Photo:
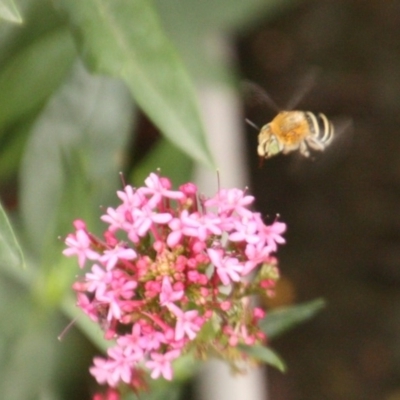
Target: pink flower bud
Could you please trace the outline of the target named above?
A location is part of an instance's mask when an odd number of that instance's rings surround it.
[[[86,227],[86,223],[82,220],[78,219],[73,222],[73,226],[74,226],[76,230],[85,230],[85,232],[87,228]]]

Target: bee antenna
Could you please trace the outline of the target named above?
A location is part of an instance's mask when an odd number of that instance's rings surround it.
[[[250,120],[246,118],[245,121],[247,124],[259,131],[260,131],[260,128],[254,123]]]

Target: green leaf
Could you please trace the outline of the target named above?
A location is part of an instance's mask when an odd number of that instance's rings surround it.
[[[67,335],[61,343],[56,338],[69,322],[60,317],[57,313],[44,313],[31,298],[29,290],[0,275],[0,320],[3,321],[0,337],[0,396],[1,400],[40,400],[82,399],[84,390],[75,390],[88,384],[88,370],[93,354],[93,348],[73,326],[69,331]]]
[[[18,5],[19,10],[23,17],[24,21],[20,26],[0,21],[0,66],[4,67],[12,57],[16,56],[17,54],[47,35],[63,28],[67,28],[66,21],[61,19],[59,13],[56,13],[52,6],[52,2],[48,0],[14,0]]]
[[[11,225],[5,212],[3,208],[0,203],[0,265],[6,265],[9,267],[16,267],[20,266],[25,267],[25,263],[23,254],[20,246],[18,242],[12,229]]]
[[[308,320],[313,317],[325,307],[326,303],[324,299],[316,299],[309,302],[289,307],[284,307],[270,311],[264,319],[260,323],[260,327],[266,334],[269,339],[279,336],[279,335]]]
[[[239,345],[240,350],[244,352],[255,359],[266,363],[276,368],[282,372],[286,372],[286,366],[284,362],[271,348],[264,346],[259,345],[255,346]]]
[[[26,116],[17,123],[6,129],[6,133],[0,138],[0,181],[7,181],[8,179],[12,179],[17,175],[24,149],[26,143],[28,139],[29,132],[38,114],[34,113],[32,115]]]
[[[152,380],[149,384],[149,391],[140,394],[140,397],[133,395],[128,396],[126,400],[138,400],[138,398],[141,400],[166,400],[164,399],[173,400],[178,400],[183,398],[182,394],[184,390],[184,386],[180,384],[174,382],[166,381],[160,378],[156,380]]]
[[[167,32],[184,58],[187,67],[196,80],[207,81],[213,80],[226,81],[230,84],[235,81],[235,73],[232,69],[232,60],[227,53],[231,50],[229,46],[234,46],[231,38],[246,29],[251,29],[259,23],[273,17],[304,0],[217,0],[155,0],[155,4]]]
[[[174,381],[184,382],[190,380],[204,363],[202,361],[194,357],[193,353],[189,352],[179,357],[173,362],[174,376]]]
[[[15,121],[27,113],[38,108],[42,105],[61,83],[65,79],[66,73],[70,70],[73,61],[76,57],[76,53],[71,38],[69,31],[65,29],[61,29],[56,31],[52,31],[21,51],[8,62],[0,71],[0,134],[6,125]]]
[[[22,18],[13,0],[0,0],[0,19],[8,20],[8,21],[16,23],[20,23],[19,24],[23,22]]]
[[[54,352],[56,343],[54,338],[50,337],[45,327],[36,326],[34,327],[30,326],[25,328],[22,332],[16,333],[14,340],[8,344],[7,355],[8,363],[3,366],[2,377],[2,383],[0,387],[0,394],[2,399],[7,400],[12,400],[34,398],[40,398],[40,393],[48,389],[48,385],[51,383],[50,378],[54,370],[55,364]],[[21,376],[25,377],[21,382]]]
[[[84,314],[82,310],[76,306],[76,299],[70,295],[66,296],[61,305],[62,310],[64,313],[70,320],[75,321],[75,325],[79,328],[92,343],[105,353],[112,343],[104,338],[104,333],[101,329],[99,325],[93,322],[88,316]]]
[[[177,146],[197,160],[210,166],[214,164],[207,145],[195,98],[195,94],[185,69],[175,50],[163,32],[151,3],[147,0],[59,0],[69,17],[71,25],[75,33],[81,53],[94,72],[110,74],[124,79],[132,92],[137,102],[143,110],[169,139]]]
[[[86,210],[90,210],[93,218],[97,221],[100,214],[99,205],[107,205],[116,198],[115,192],[119,185],[118,173],[122,167],[124,152],[133,120],[133,104],[130,94],[122,82],[113,78],[89,75],[81,64],[77,64],[63,87],[51,100],[34,126],[24,156],[21,169],[21,189],[20,198],[23,221],[29,243],[36,252],[51,252],[49,241],[58,246],[57,237],[71,231],[73,219],[88,217]]]

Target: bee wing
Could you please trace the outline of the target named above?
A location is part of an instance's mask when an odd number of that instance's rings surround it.
[[[348,155],[350,151],[354,136],[354,129],[352,119],[347,117],[339,117],[331,119],[335,130],[335,135],[331,144],[322,152],[316,151],[312,151],[309,161],[298,153],[292,158],[292,161],[289,167],[289,173],[299,178],[309,179],[314,176],[320,176],[334,165],[343,161]]]
[[[286,110],[294,110],[302,100],[311,90],[315,85],[317,78],[320,73],[320,69],[317,67],[312,67],[308,72],[302,79],[296,92],[291,98],[287,105]]]
[[[241,83],[242,91],[244,94],[247,104],[254,106],[259,105],[263,105],[267,106],[278,113],[282,110],[272,99],[265,90],[255,83],[249,80],[245,80]]]
[[[335,130],[335,134],[332,142],[325,151],[328,153],[328,158],[335,154],[340,153],[341,157],[342,157],[347,153],[351,146],[354,136],[354,132],[353,119],[346,117],[337,117],[332,119],[332,123]]]
[[[295,94],[291,98],[285,108],[279,107],[263,88],[257,84],[249,80],[242,81],[241,85],[242,91],[244,94],[247,104],[252,105],[265,105],[278,113],[283,110],[293,111],[301,101],[315,85],[317,78],[320,73],[320,69],[317,67],[312,67],[302,79]]]

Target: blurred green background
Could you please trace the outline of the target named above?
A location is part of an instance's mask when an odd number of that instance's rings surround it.
[[[56,338],[77,313],[70,287],[78,271],[74,261],[61,258],[62,238],[71,230],[73,218],[84,218],[95,232],[99,232],[100,207],[115,203],[115,190],[121,186],[117,172],[123,171],[126,181],[139,184],[147,173],[158,167],[177,184],[190,179],[194,160],[215,169],[197,107],[196,88],[221,84],[237,88],[241,79],[250,79],[266,89],[270,96],[283,107],[295,94],[310,70],[318,71],[316,83],[299,107],[328,114],[337,126],[338,138],[329,150],[313,160],[302,160],[294,155],[270,159],[259,169],[256,151],[257,134],[250,128],[246,134],[251,190],[257,197],[257,209],[273,220],[277,212],[288,225],[287,244],[279,253],[283,278],[272,306],[292,304],[322,296],[328,300],[328,308],[312,322],[287,333],[273,343],[290,368],[285,376],[271,369],[268,374],[271,400],[400,400],[400,271],[400,155],[400,116],[398,103],[400,90],[400,1],[309,0],[158,0],[153,3],[145,0],[20,0],[0,0],[0,16],[14,4],[24,22],[0,21],[0,197],[23,250],[26,266],[23,270],[18,248],[0,245],[0,398],[5,400],[36,399],[89,399],[95,384],[86,370],[101,343],[101,332],[81,317],[60,343]],[[261,126],[274,116],[272,109],[247,101],[237,89],[237,96],[243,99],[243,115]],[[1,220],[3,243],[7,243],[7,223]],[[178,389],[169,396],[180,397]],[[351,118],[352,128],[344,129]]]

